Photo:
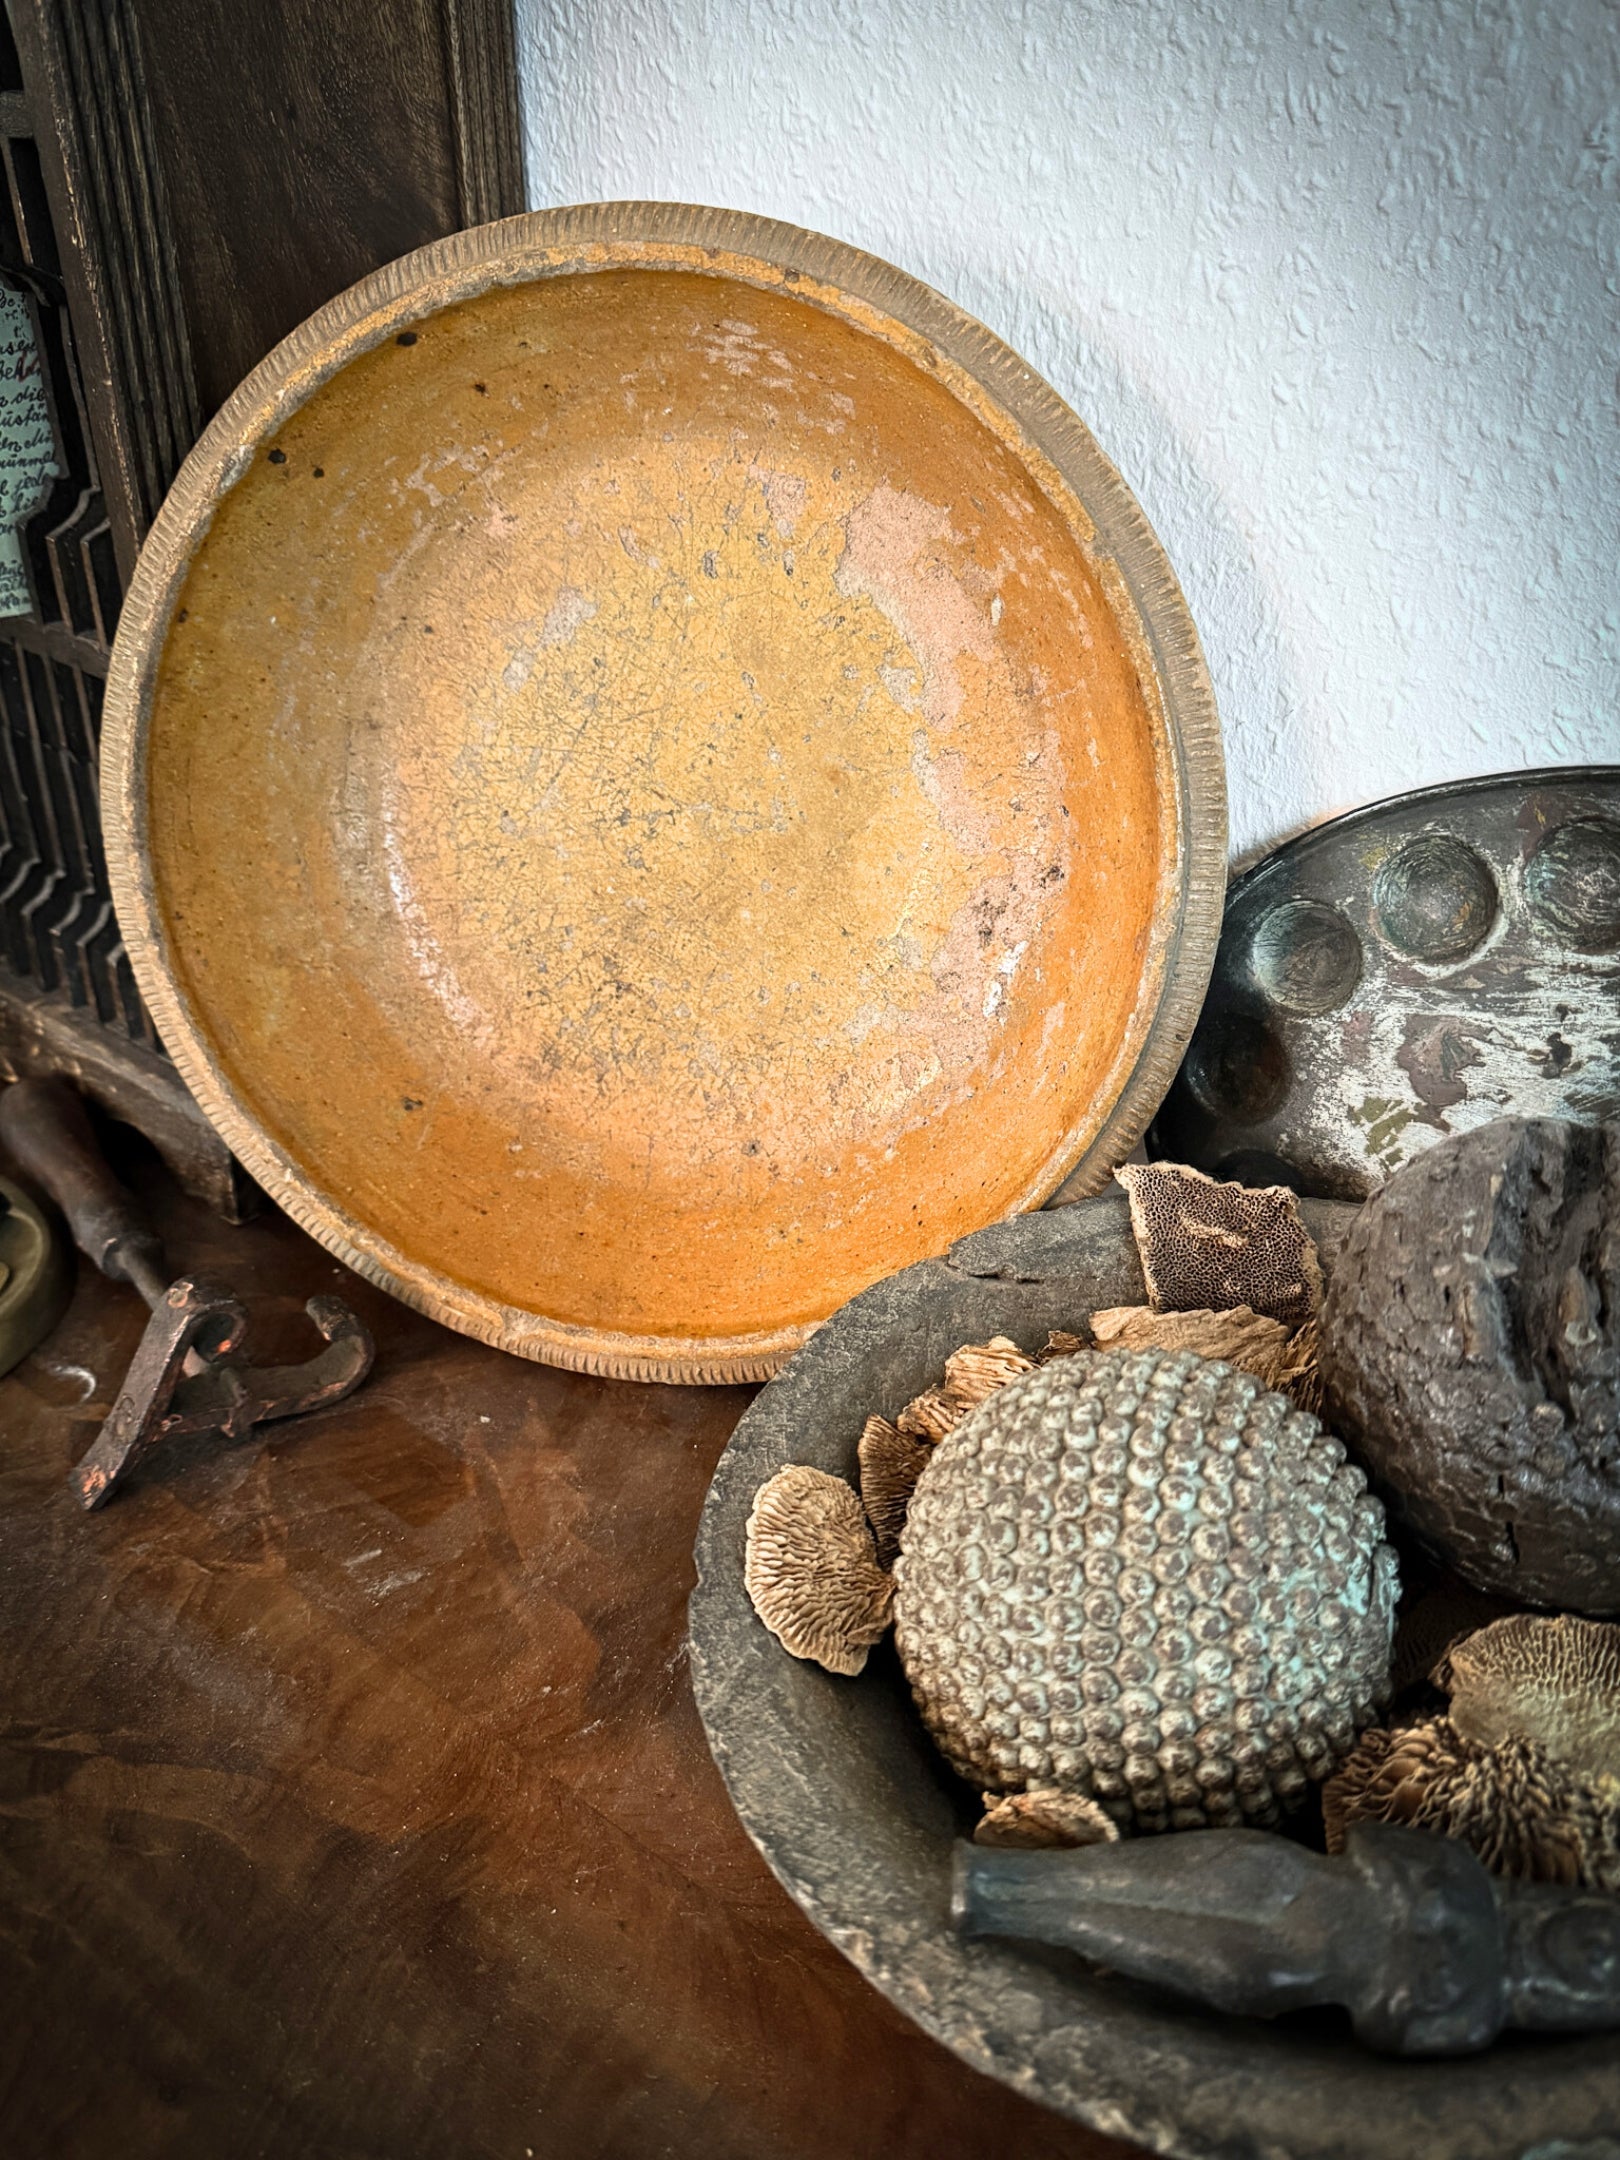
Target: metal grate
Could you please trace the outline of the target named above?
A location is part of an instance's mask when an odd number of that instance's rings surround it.
[[[25,296],[36,338],[55,440],[59,476],[21,534],[32,604],[30,616],[0,619],[0,952],[9,971],[66,997],[109,1027],[152,1048],[160,1047],[135,988],[113,916],[100,837],[96,779],[103,684],[122,595],[113,541],[95,463],[82,381],[41,166],[35,114],[25,90],[9,19],[0,13],[0,279]]]

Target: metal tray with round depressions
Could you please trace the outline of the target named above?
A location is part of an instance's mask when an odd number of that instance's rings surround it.
[[[1388,799],[1313,829],[1274,851],[1231,886],[1209,998],[1185,1059],[1147,1138],[1148,1152],[1251,1183],[1290,1182],[1309,1194],[1359,1199],[1433,1142],[1505,1114],[1599,1121],[1620,1115],[1620,766],[1539,770],[1483,778]]]

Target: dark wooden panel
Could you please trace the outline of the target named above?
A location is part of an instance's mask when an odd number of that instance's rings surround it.
[[[75,331],[88,381],[97,456],[124,575],[172,476],[203,423],[265,352],[323,302],[379,265],[462,226],[523,207],[511,0],[14,0],[21,68],[41,145]]]
[[[27,0],[14,14],[22,66],[88,403],[96,460],[123,577],[178,464],[199,432],[200,415],[134,0]]]
[[[813,1930],[771,1879],[737,1823],[708,1754],[685,1675],[684,1618],[695,1524],[709,1475],[747,1391],[621,1386],[526,1365],[440,1330],[349,1276],[277,1215],[234,1233],[172,1196],[161,1214],[171,1256],[246,1291],[263,1355],[306,1355],[305,1295],[336,1288],[362,1311],[380,1344],[373,1382],[337,1410],[138,1489],[86,1520],[63,1483],[133,1350],[144,1314],[133,1294],[88,1278],[57,1335],[0,1386],[0,2123],[12,2160],[963,2160],[1103,2160],[1126,2153],[972,2074],[893,2012]]]
[[[455,128],[438,0],[287,0],[246,6],[241,0],[136,0],[202,411],[210,415],[263,354],[324,301],[379,265],[462,224]]]
[[[60,475],[24,533],[34,616],[0,621],[0,952],[21,982],[0,989],[0,1005],[61,992],[105,1029],[115,1058],[121,1041],[158,1047],[113,923],[99,838],[95,768],[98,703],[125,582],[167,487],[206,419],[276,341],[334,294],[388,260],[463,226],[523,207],[511,0],[10,0],[0,11],[0,275],[25,293],[35,318]],[[31,1039],[39,1035],[25,1009],[12,1017]]]
[[[526,206],[515,43],[514,0],[443,0],[447,71],[455,114],[461,225],[469,226],[516,214]]]

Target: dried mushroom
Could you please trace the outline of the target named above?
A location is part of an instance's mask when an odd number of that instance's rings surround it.
[[[972,1406],[958,1398],[948,1387],[934,1385],[912,1400],[900,1413],[896,1422],[900,1431],[911,1434],[935,1444],[948,1434]]]
[[[1620,1780],[1620,1626],[1565,1616],[1518,1614],[1500,1620],[1452,1644],[1433,1675],[1450,1694],[1450,1721],[1467,1740],[1489,1748],[1512,1738],[1529,1738],[1586,1781]]]
[[[1607,1791],[1582,1784],[1534,1742],[1520,1739],[1483,1749],[1460,1735],[1447,1718],[1438,1718],[1396,1731],[1367,1731],[1322,1793],[1328,1851],[1341,1852],[1348,1827],[1366,1819],[1424,1829],[1461,1841],[1495,1872],[1523,1880],[1620,1891],[1620,1781],[1604,1780]]]
[[[906,1433],[879,1416],[868,1417],[858,1445],[860,1496],[874,1535],[878,1562],[885,1569],[892,1567],[914,1485],[932,1451],[931,1443]]]
[[[1046,1787],[1006,1795],[984,1794],[985,1812],[974,1830],[974,1842],[978,1845],[1029,1849],[1070,1848],[1120,1841],[1119,1826],[1092,1798],[1058,1788]]]
[[[963,1417],[996,1390],[1018,1376],[1033,1369],[1035,1361],[1026,1356],[1010,1338],[997,1335],[986,1343],[962,1345],[946,1362],[944,1382],[926,1389],[898,1414],[898,1429],[934,1444],[945,1437]]]
[[[997,1335],[983,1345],[965,1345],[945,1362],[945,1384],[950,1393],[970,1407],[975,1407],[999,1387],[1034,1367],[1034,1361],[1023,1353],[1011,1339]]]
[[[1099,1310],[1091,1315],[1091,1330],[1099,1348],[1190,1350],[1202,1356],[1219,1359],[1250,1372],[1269,1386],[1291,1338],[1285,1325],[1242,1304],[1228,1311],[1159,1311],[1150,1306],[1126,1306]]]
[[[1316,1339],[1313,1325],[1291,1335],[1283,1323],[1242,1304],[1227,1311],[1159,1311],[1148,1305],[1107,1308],[1091,1314],[1091,1329],[1099,1348],[1186,1350],[1230,1364],[1257,1377],[1269,1388],[1289,1395],[1300,1408],[1314,1411],[1320,1406],[1316,1374]]]
[[[1338,1851],[1349,1824],[1367,1819],[1408,1824],[1459,1839],[1499,1873],[1535,1881],[1620,1891],[1620,1627],[1582,1620],[1520,1614],[1501,1619],[1453,1644],[1433,1671],[1436,1684],[1451,1691],[1449,1714],[1397,1730],[1367,1732],[1323,1794],[1329,1851]]]
[[[1073,1355],[1089,1347],[1087,1338],[1060,1330],[1048,1331],[1047,1342],[1038,1354],[1035,1362],[1039,1365],[1044,1365],[1056,1359]]]
[[[1114,1174],[1129,1196],[1132,1226],[1152,1306],[1159,1311],[1227,1311],[1242,1304],[1297,1331],[1313,1318],[1321,1302],[1322,1278],[1315,1247],[1299,1216],[1295,1194],[1286,1187],[1254,1188],[1219,1182],[1184,1165],[1153,1163],[1125,1165]]]
[[[1318,1323],[1312,1319],[1290,1337],[1271,1384],[1292,1399],[1299,1408],[1321,1415],[1323,1404],[1323,1388],[1319,1369],[1320,1335]]]
[[[792,1465],[776,1473],[756,1494],[746,1533],[745,1584],[758,1616],[790,1653],[848,1677],[859,1673],[891,1622],[893,1578],[878,1565],[873,1536],[854,1490],[843,1480],[808,1465]]]

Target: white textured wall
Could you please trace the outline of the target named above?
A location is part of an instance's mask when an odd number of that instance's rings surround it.
[[[1144,504],[1178,570],[1206,645],[1225,726],[1237,852],[1389,790],[1526,763],[1620,758],[1620,13],[1605,0],[1318,0],[518,0],[531,199],[536,206],[609,197],[671,198],[756,210],[840,236],[919,274],[992,326],[1051,380],[1086,419]]]

